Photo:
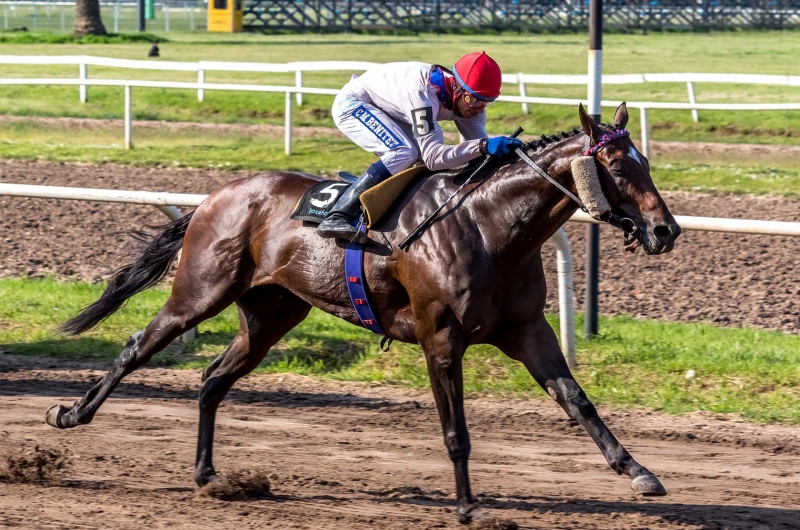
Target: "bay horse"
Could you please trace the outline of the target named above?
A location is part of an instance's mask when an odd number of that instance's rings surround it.
[[[459,520],[466,523],[479,513],[471,491],[468,470],[470,444],[463,404],[462,358],[470,344],[491,344],[522,364],[550,396],[593,437],[612,469],[631,478],[631,488],[639,495],[666,495],[666,491],[654,474],[636,461],[611,433],[570,373],[554,332],[544,317],[546,285],[540,248],[571,216],[578,206],[562,192],[517,159],[473,185],[404,252],[396,244],[453,191],[465,172],[436,172],[411,184],[376,228],[363,265],[374,313],[390,338],[422,346],[449,456],[454,464]],[[348,295],[343,274],[343,242],[318,238],[315,229],[289,217],[302,194],[322,178],[303,173],[274,171],[231,182],[213,193],[192,213],[170,224],[153,236],[139,260],[117,271],[101,298],[61,326],[63,330],[76,335],[100,323],[131,297],[161,280],[181,247],[182,255],[167,302],[147,328],[132,334],[110,371],[71,408],[55,405],[45,414],[48,424],[61,429],[87,424],[121,379],[145,363],[183,333],[236,303],[241,327],[227,349],[204,371],[199,399],[200,419],[194,479],[200,486],[218,478],[211,462],[216,409],[234,383],[257,367],[272,346],[307,316],[312,306],[360,326]],[[639,243],[647,254],[667,253],[681,231],[651,180],[649,164],[626,135],[609,142],[595,156],[601,187],[613,211],[637,223]],[[587,146],[626,126],[629,117],[624,102],[616,111],[612,126],[596,123],[579,107],[582,129],[524,145],[524,152],[560,184],[575,192],[570,163]]]

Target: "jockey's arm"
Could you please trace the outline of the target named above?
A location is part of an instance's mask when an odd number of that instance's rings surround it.
[[[482,111],[482,113],[472,118],[468,119],[456,117],[454,121],[457,128],[465,140],[473,140],[477,139],[488,138],[488,134],[486,130],[486,113]]]
[[[429,170],[442,170],[459,166],[481,156],[480,145],[480,139],[468,140],[457,145],[448,145],[444,143],[444,135],[439,125],[435,122],[433,131],[426,135],[417,138],[422,158]]]

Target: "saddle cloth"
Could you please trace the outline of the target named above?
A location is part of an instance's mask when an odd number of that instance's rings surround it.
[[[417,165],[389,178],[363,193],[360,198],[366,217],[366,226],[371,227],[377,223],[389,209],[405,188],[427,168],[423,165]],[[300,199],[290,217],[292,219],[306,221],[316,224],[320,224],[341,195],[350,185],[350,183],[326,180],[312,186]]]

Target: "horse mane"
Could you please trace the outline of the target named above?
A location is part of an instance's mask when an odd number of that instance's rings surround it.
[[[562,132],[549,137],[545,135],[543,135],[539,138],[525,144],[524,145],[525,148],[537,150],[537,151],[550,146],[556,143],[573,137],[583,132],[583,129],[573,128],[572,131],[566,132]],[[615,126],[603,123],[598,124],[601,130],[608,131],[613,131],[617,128]]]
[[[539,150],[566,139],[571,138],[579,134],[583,131],[575,127],[572,131],[566,132],[562,132],[549,137],[545,135],[543,135],[539,138],[525,144],[524,147],[530,149]]]

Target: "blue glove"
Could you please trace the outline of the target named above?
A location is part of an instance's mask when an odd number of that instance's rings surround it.
[[[507,156],[516,148],[520,148],[524,145],[519,139],[502,136],[481,140],[480,147],[480,153],[487,154],[501,158]]]

